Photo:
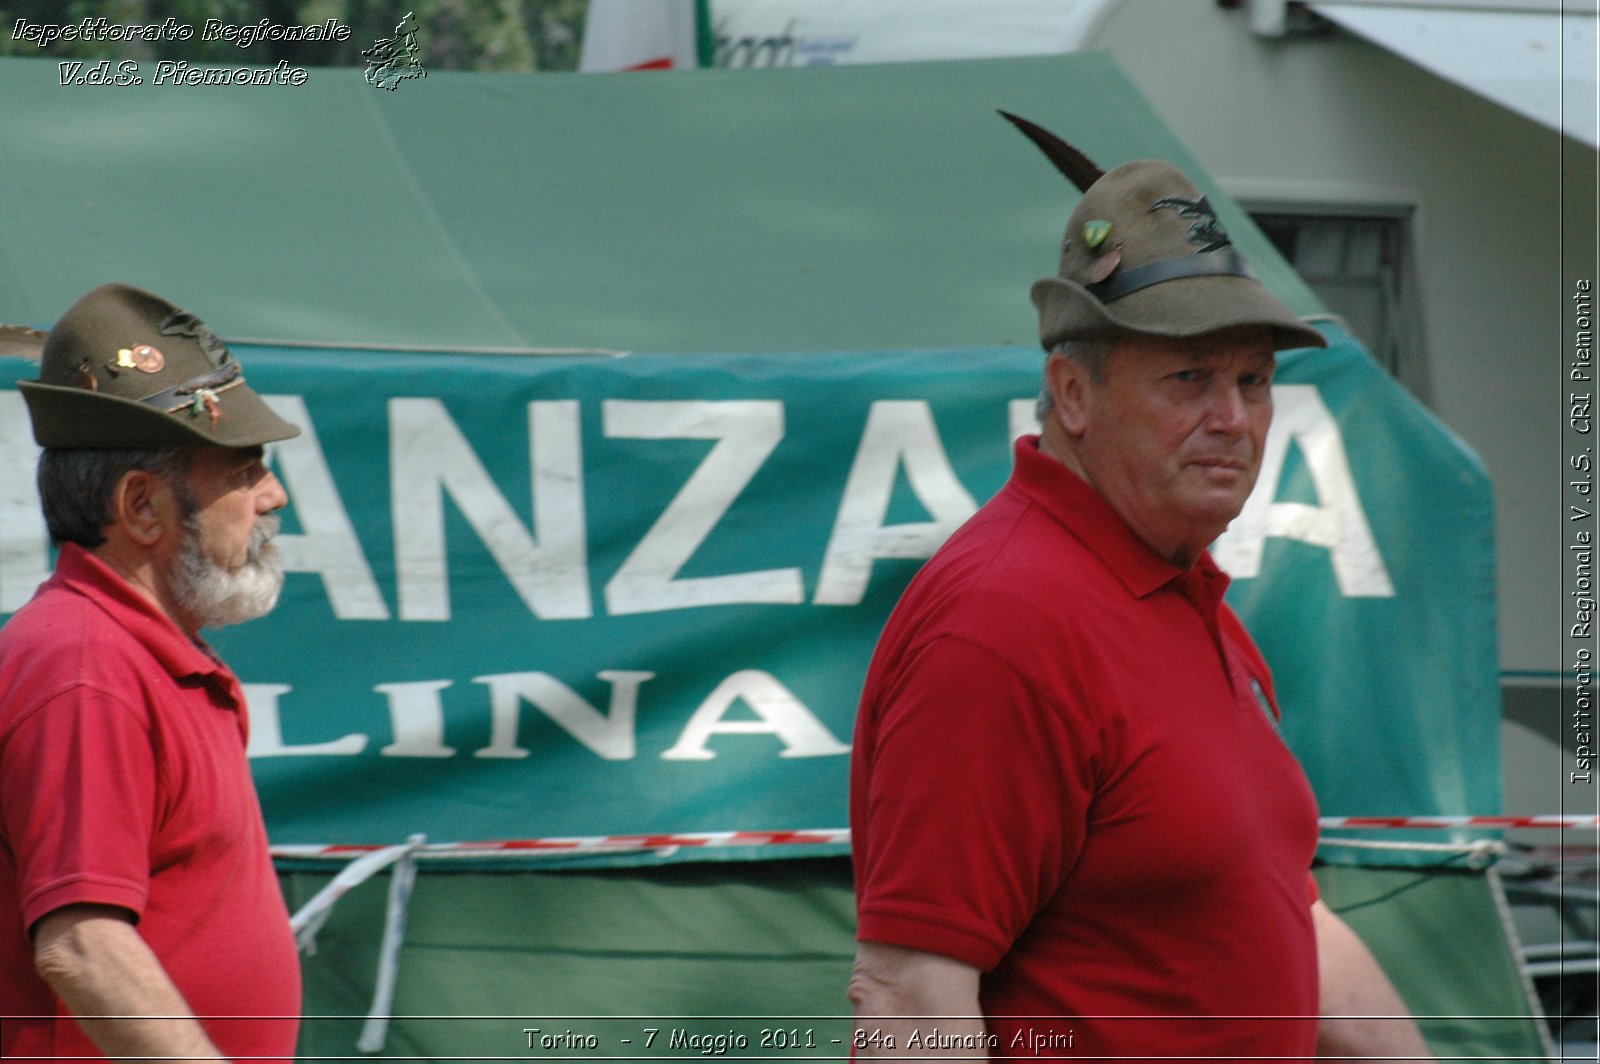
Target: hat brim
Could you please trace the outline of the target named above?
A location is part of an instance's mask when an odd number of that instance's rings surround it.
[[[81,388],[22,381],[17,383],[29,409],[36,442],[46,448],[152,448],[174,446],[216,446],[234,448],[260,446],[300,435],[300,428],[276,415],[256,393],[242,385],[215,397],[221,414],[214,423],[205,411],[168,413],[141,402]]]
[[[1272,330],[1274,349],[1327,347],[1327,340],[1319,331],[1300,320],[1253,278],[1234,276],[1187,277],[1151,286],[1122,297],[1110,307],[1093,296],[1083,285],[1060,277],[1036,280],[1029,293],[1040,314],[1040,341],[1047,351],[1065,340],[1134,336],[1187,339],[1238,326],[1262,326]]]

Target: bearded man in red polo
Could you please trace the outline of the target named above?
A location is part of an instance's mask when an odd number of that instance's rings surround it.
[[[42,452],[37,482],[49,532],[61,550],[54,574],[0,632],[0,1015],[0,1055],[9,1060],[96,1056],[204,1060],[293,1057],[301,1003],[298,961],[246,758],[247,710],[239,681],[200,638],[200,629],[259,617],[275,604],[284,574],[271,541],[286,494],[263,462],[263,445],[298,434],[248,387],[239,362],[202,322],[156,296],[121,284],[89,292],[63,315],[43,345],[40,380],[20,384]]]

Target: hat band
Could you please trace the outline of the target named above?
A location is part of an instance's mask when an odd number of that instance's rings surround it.
[[[157,407],[168,413],[174,412],[188,404],[188,399],[201,389],[220,390],[225,385],[230,387],[236,384],[243,384],[239,363],[231,363],[218,369],[194,378],[176,387],[142,398],[141,403]]]
[[[1140,290],[1169,280],[1201,276],[1236,276],[1255,279],[1255,275],[1241,255],[1229,247],[1210,252],[1204,252],[1153,262],[1117,273],[1103,281],[1085,285],[1086,290],[1103,303],[1109,303]]]

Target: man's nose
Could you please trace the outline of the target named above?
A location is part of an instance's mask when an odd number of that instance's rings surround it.
[[[1208,424],[1213,431],[1234,435],[1242,434],[1249,426],[1249,412],[1245,395],[1239,384],[1231,381],[1217,382],[1211,396]]]
[[[288,504],[288,498],[287,493],[282,484],[273,472],[268,470],[260,485],[261,490],[258,496],[258,512],[269,513],[282,508]]]

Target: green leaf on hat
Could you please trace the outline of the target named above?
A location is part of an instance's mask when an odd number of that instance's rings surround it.
[[[1093,219],[1085,223],[1082,231],[1084,240],[1088,248],[1093,249],[1103,243],[1111,231],[1112,222],[1101,219]]]

